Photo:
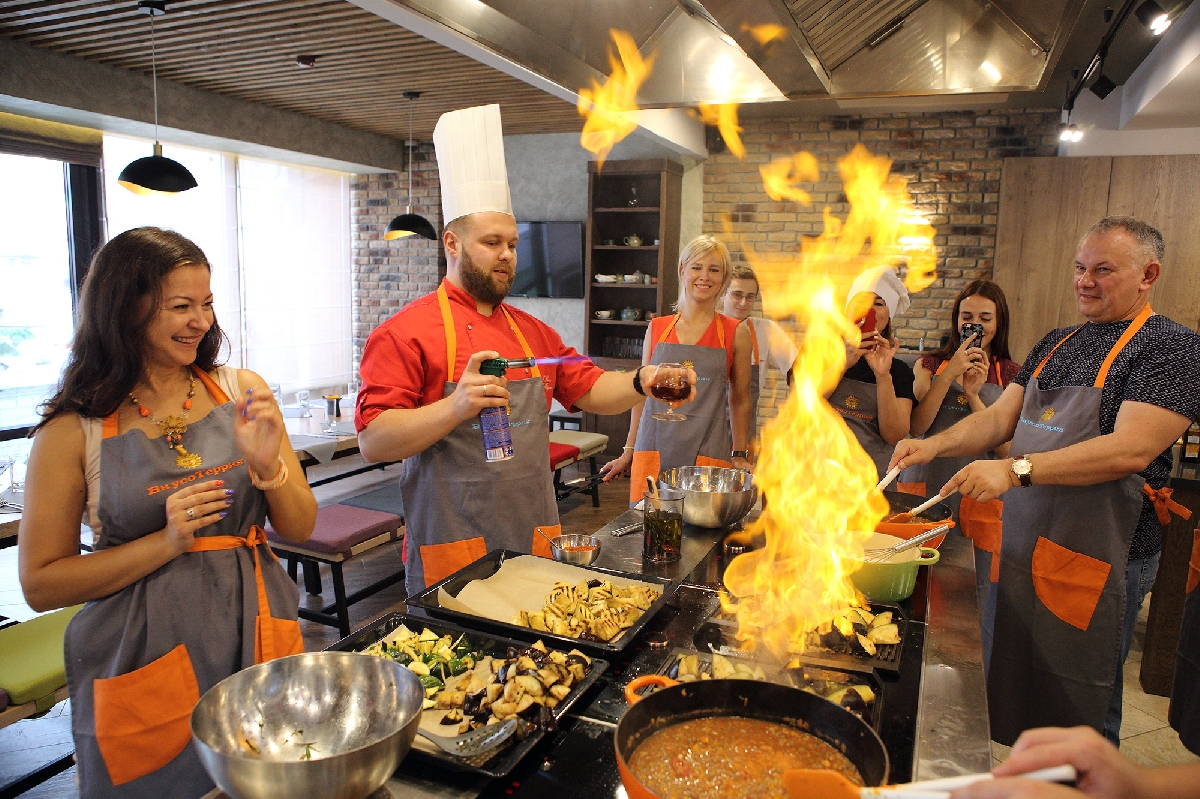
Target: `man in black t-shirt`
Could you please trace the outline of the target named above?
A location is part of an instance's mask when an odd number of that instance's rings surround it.
[[[1091,724],[1117,743],[1120,728],[1122,671],[1141,603],[1154,580],[1160,551],[1165,498],[1154,490],[1164,487],[1171,467],[1170,447],[1200,410],[1200,335],[1149,310],[1149,291],[1161,273],[1162,235],[1148,224],[1129,217],[1108,217],[1095,224],[1081,240],[1074,263],[1074,290],[1085,325],[1052,331],[1035,346],[1019,375],[993,406],[926,440],[906,440],[897,447],[891,465],[923,464],[938,456],[973,456],[1010,440],[1022,458],[972,462],[949,481],[941,493],[954,489],[981,502],[1005,495],[1004,536],[1000,590],[1014,592],[1005,611],[998,611],[988,693],[992,692],[1000,652],[1001,612],[1012,630],[1022,626],[1037,667],[1024,677],[1036,682],[1045,673],[1068,700],[1059,708],[1018,709],[1013,713],[993,707],[1003,729],[1019,730],[1025,722],[1049,716],[1048,723]],[[1097,714],[1097,690],[1112,678],[1106,658],[1111,627],[1113,648],[1119,635],[1119,659],[1107,715]],[[1100,650],[1089,657],[1084,646],[1075,653],[1076,666],[1064,652],[1073,644],[1047,640],[1061,633],[1061,638],[1099,636]],[[1114,594],[1112,580],[1123,579],[1127,602],[1107,616],[1102,595]],[[1094,579],[1073,572],[1081,567],[1091,568]],[[1070,407],[1087,411],[1070,416]],[[1036,601],[1022,595],[1036,592]]]

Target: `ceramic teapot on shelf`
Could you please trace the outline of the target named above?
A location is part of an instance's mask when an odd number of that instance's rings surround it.
[[[642,244],[642,240],[640,236],[636,234],[633,234],[624,238],[623,241],[626,246],[635,247],[640,247]]]

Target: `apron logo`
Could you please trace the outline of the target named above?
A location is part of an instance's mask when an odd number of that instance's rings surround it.
[[[694,364],[691,360],[686,360],[681,363],[682,368],[687,369],[694,369]]]
[[[1052,407],[1048,407],[1042,412],[1041,417],[1041,421],[1047,422],[1053,419],[1056,414],[1056,410]]]
[[[858,408],[859,402],[856,396],[851,395],[844,398],[844,404],[848,409],[853,409]]]
[[[969,401],[968,397],[964,394],[959,394],[957,398],[957,403],[964,406],[969,405]]]

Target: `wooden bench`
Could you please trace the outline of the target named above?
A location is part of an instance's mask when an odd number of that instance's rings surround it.
[[[351,634],[347,607],[405,579],[403,567],[353,594],[346,595],[342,566],[353,558],[380,545],[399,540],[403,533],[403,519],[398,515],[342,504],[319,508],[313,534],[308,541],[298,544],[284,540],[268,527],[267,533],[272,549],[287,562],[287,570],[293,580],[297,579],[297,564],[304,562],[306,574],[316,575],[319,563],[329,564],[334,584],[334,602],[323,606],[319,611],[302,607],[297,611],[300,618],[338,628],[342,638]],[[315,593],[320,593],[320,583],[317,577]]]

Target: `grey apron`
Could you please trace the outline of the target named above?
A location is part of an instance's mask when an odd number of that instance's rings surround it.
[[[1037,485],[1015,488],[1006,493],[993,648],[987,677],[992,739],[1011,746],[1022,731],[1035,727],[1088,725],[1101,732],[1120,670],[1121,633],[1126,601],[1125,564],[1143,504],[1143,478],[1136,474],[1090,486]],[[1111,363],[1152,312],[1146,307],[1110,352],[1093,386],[1070,386],[1041,390],[1037,376],[1058,347],[1045,357],[1026,389],[1022,411],[1012,443],[1013,457],[1061,449],[1100,436],[1100,410],[1104,381]]]
[[[691,362],[697,375],[696,395],[694,400],[677,409],[688,418],[683,421],[658,421],[651,414],[666,411],[669,406],[647,395],[638,429],[631,469],[630,502],[637,503],[646,489],[645,477],[657,478],[659,472],[682,466],[700,465],[731,467],[732,438],[728,405],[728,360],[732,339],[722,347],[669,343],[665,341],[678,319],[677,315],[660,336],[651,353],[650,364]],[[724,340],[723,315],[716,314],[713,324],[718,325],[719,339]]]
[[[752,359],[750,377],[750,391],[753,425],[751,433],[752,437],[757,438],[758,430],[758,413],[761,390],[761,372],[765,369],[761,358],[756,331],[750,318],[745,321],[751,338],[752,348]]]
[[[1200,530],[1196,530],[1190,560],[1185,603],[1177,650],[1175,674],[1168,719],[1171,726],[1179,733],[1181,742],[1193,753],[1200,755],[1200,589],[1200,541]]]
[[[482,557],[489,551],[500,548],[550,557],[549,545],[534,529],[541,526],[552,538],[559,519],[550,469],[546,395],[541,377],[510,381],[509,425],[515,457],[487,464],[478,417],[459,424],[449,434],[420,453],[405,459],[400,485],[406,514],[406,590],[410,596]],[[442,306],[448,345],[449,371],[455,370],[457,350],[453,322],[445,320],[451,309],[448,302]],[[534,357],[503,305],[497,309],[505,314],[529,357]],[[447,382],[443,396],[452,394],[457,382]]]
[[[969,512],[964,519],[960,514],[961,496],[957,492],[944,501],[950,507],[959,533],[973,539],[978,602],[984,635],[984,664],[989,661],[991,642],[991,626],[994,615],[997,562],[993,565],[993,556],[999,552],[1000,539],[999,530],[1001,501],[997,499],[982,505],[968,499]],[[926,496],[934,495],[959,471],[977,459],[969,457],[939,457],[929,463],[903,469],[897,483],[907,484]],[[967,396],[957,383],[952,383],[931,426],[922,438],[928,438],[947,430],[972,413]],[[994,404],[1004,392],[1004,386],[986,382],[980,389],[979,398],[987,406]],[[988,452],[983,458],[996,459],[995,453]],[[947,362],[943,362],[936,374],[940,374]]]
[[[833,409],[842,417],[859,443],[875,464],[879,480],[887,473],[889,463],[895,448],[882,438],[878,422],[877,385],[842,377],[828,400]]]
[[[118,797],[200,797],[214,788],[193,750],[185,715],[181,726],[178,716],[216,683],[255,662],[256,620],[259,610],[254,551],[248,547],[184,553],[140,580],[107,597],[87,603],[67,626],[64,645],[79,782],[83,799]],[[175,491],[198,481],[221,479],[235,492],[227,517],[196,532],[197,541],[218,537],[245,537],[252,526],[263,526],[267,507],[264,492],[253,487],[233,437],[234,403],[228,400],[188,426],[182,444],[205,460],[197,469],[181,469],[162,438],[149,439],[139,428],[105,437],[101,443],[99,517],[103,525],[96,552],[132,541],[165,528],[165,499]],[[269,604],[278,619],[296,619],[298,589],[265,545],[257,547]],[[101,690],[105,701],[94,701]]]

